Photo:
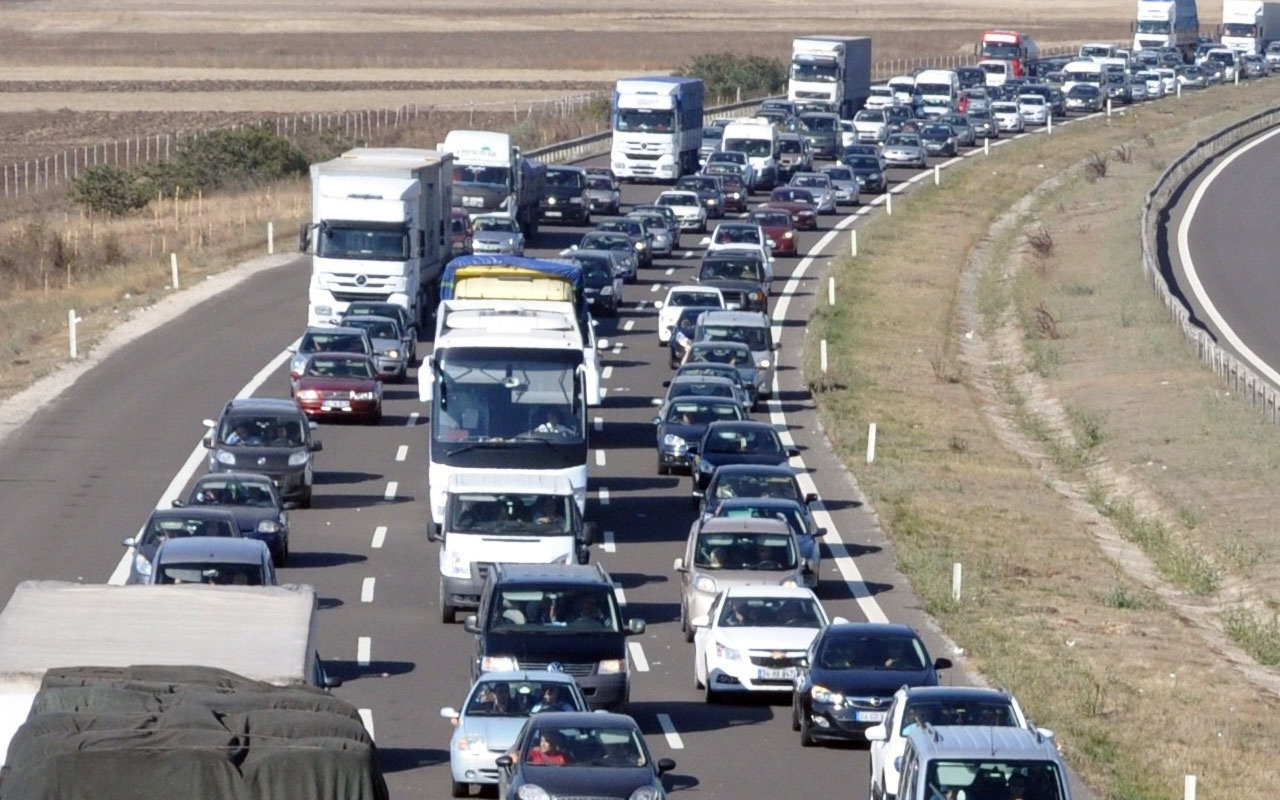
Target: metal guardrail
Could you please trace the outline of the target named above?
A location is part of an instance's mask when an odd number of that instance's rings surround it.
[[[1273,424],[1280,424],[1280,389],[1256,373],[1249,365],[1216,343],[1211,334],[1191,321],[1191,310],[1171,292],[1162,272],[1157,252],[1161,225],[1160,217],[1167,209],[1175,193],[1181,190],[1189,179],[1207,163],[1245,140],[1280,124],[1280,108],[1274,108],[1253,115],[1200,140],[1168,166],[1147,194],[1143,210],[1141,242],[1143,271],[1150,284],[1203,363],[1211,368],[1230,389],[1256,407],[1261,407],[1265,418]]]

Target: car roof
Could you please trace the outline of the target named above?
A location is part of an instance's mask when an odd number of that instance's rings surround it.
[[[719,340],[715,341],[703,341],[693,343],[692,349],[706,349],[727,348],[745,351],[750,354],[750,347],[745,342]],[[701,309],[692,309],[696,311]]]
[[[784,521],[770,517],[723,517],[715,516],[704,521],[697,529],[697,534],[710,533],[763,533],[777,535],[785,535],[790,533],[790,527]]]
[[[391,316],[374,314],[363,314],[353,317],[350,325],[343,327],[364,328],[365,323],[391,322],[397,325],[401,324],[399,319]]]
[[[161,544],[156,557],[159,564],[177,560],[188,562],[201,561],[260,565],[269,555],[267,545],[259,539],[247,538],[204,536],[192,536],[168,540]]]
[[[1026,728],[1003,726],[926,726],[918,727],[910,732],[908,739],[922,759],[940,758],[969,760],[1041,759],[1060,764],[1060,756],[1052,740],[1037,731]]]
[[[519,583],[552,583],[565,584],[569,583],[585,585],[602,583],[611,587],[612,583],[602,564],[597,563],[590,565],[524,564],[502,563],[495,566],[494,570],[490,573],[498,584]]]
[[[763,476],[772,475],[786,475],[795,478],[797,473],[788,465],[738,464],[727,464],[717,468],[716,474],[750,474]],[[764,498],[749,498],[759,500]]]
[[[669,387],[679,384],[694,383],[700,383],[712,385],[717,385],[723,383],[734,385],[734,382],[725,377],[710,375],[678,374],[670,380]]]
[[[751,585],[731,586],[726,588],[721,592],[728,597],[793,598],[812,599],[816,602],[820,602],[814,592],[810,588],[795,586],[779,586],[755,584]]]
[[[286,398],[273,398],[252,397],[248,398],[236,398],[228,402],[223,413],[233,411],[238,413],[245,412],[279,413],[288,412],[296,413],[297,416],[303,416],[301,409],[294,400]]]
[[[229,471],[227,472],[207,473],[199,477],[193,485],[199,485],[209,482],[239,482],[243,483],[254,482],[271,484],[274,488],[274,484],[269,476],[261,473],[246,471]]]
[[[225,508],[214,506],[184,506],[173,508],[160,508],[153,510],[148,519],[148,523],[169,519],[183,520],[195,518],[225,520],[229,518],[234,520],[234,514]]]
[[[915,629],[908,625],[900,623],[878,622],[845,622],[831,625],[825,633],[829,636],[846,636],[879,635],[919,638],[919,634]]]
[[[728,325],[768,327],[770,323],[767,316],[762,312],[721,309],[707,309],[700,315],[699,322],[706,325]]]
[[[536,719],[539,728],[615,728],[639,731],[638,723],[629,715],[603,711],[568,712],[556,711],[539,713],[530,719]]]
[[[804,505],[798,500],[792,498],[778,497],[732,497],[720,499],[716,502],[715,511],[718,518],[721,509],[748,508],[783,508],[804,510]]]
[[[1008,690],[991,687],[963,686],[909,686],[905,685],[899,690],[909,699],[944,698],[958,700],[1013,700],[1013,696]]]
[[[773,423],[755,420],[734,420],[730,421],[714,421],[709,424],[708,429],[709,433],[715,429],[720,428],[732,428],[736,430],[767,430],[777,433],[776,428]]]

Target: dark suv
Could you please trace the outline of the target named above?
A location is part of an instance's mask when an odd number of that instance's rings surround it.
[[[314,452],[322,450],[322,444],[311,436],[316,424],[309,421],[297,403],[288,398],[235,398],[225,405],[217,421],[207,419],[202,422],[210,431],[203,440],[204,447],[210,450],[208,464],[210,472],[253,472],[268,476],[286,503],[309,507],[312,493]]]
[[[475,635],[477,648],[472,667],[473,679],[486,672],[501,670],[545,670],[554,664],[576,679],[591,707],[625,712],[629,699],[630,685],[626,636],[645,632],[645,621],[636,618],[623,622],[611,579],[602,566],[509,564],[496,564],[488,575],[481,595],[478,613],[464,618],[464,629]]]
[[[589,199],[587,195],[587,183],[585,170],[577,167],[555,166],[547,168],[545,188],[540,204],[539,212],[541,220],[562,222],[568,224],[589,225],[591,220]]]

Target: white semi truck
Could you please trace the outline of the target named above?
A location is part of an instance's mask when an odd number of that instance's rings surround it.
[[[454,201],[474,220],[477,215],[499,213],[514,217],[528,241],[537,234],[539,220],[539,203],[546,189],[546,165],[526,158],[508,133],[472,130],[452,130],[436,148],[452,154]]]
[[[57,581],[26,581],[19,584],[0,615],[0,766],[15,732],[27,720],[48,671],[70,667],[122,668],[135,666],[206,667],[224,670],[246,679],[283,687],[337,685],[325,674],[316,649],[316,597],[313,587],[302,585],[259,587],[192,585],[147,586],[73,583]]]
[[[677,76],[655,76],[622,79],[617,82],[613,96],[612,121],[611,169],[619,180],[653,180],[674,182],[684,175],[696,173],[699,168],[699,152],[704,113],[704,86],[701,79]]]
[[[871,39],[867,37],[845,37],[812,35],[793,39],[787,98],[796,103],[813,102],[827,103],[844,119],[851,119],[865,104],[870,92],[872,67],[871,54]]]
[[[392,302],[409,310],[419,320],[426,323],[438,296],[439,279],[450,254],[451,155],[434,151],[403,148],[388,149],[356,148],[328,161],[311,165],[312,218],[300,231],[299,249],[312,254],[308,325],[334,324],[352,301]]]
[[[1262,54],[1268,42],[1280,39],[1280,2],[1268,2],[1264,0],[1224,0],[1220,36],[1221,44],[1243,54]]]
[[[1199,22],[1195,0],[1138,0],[1134,28],[1133,51],[1169,47],[1176,47],[1188,63],[1194,51],[1199,33]]]

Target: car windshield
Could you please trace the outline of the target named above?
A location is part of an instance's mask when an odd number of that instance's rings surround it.
[[[544,634],[550,632],[578,633],[584,631],[619,631],[619,614],[613,591],[600,587],[521,587],[499,588],[490,607],[489,627],[508,633]]]
[[[929,663],[922,643],[914,637],[886,635],[877,633],[854,633],[829,637],[816,655],[816,661],[821,667],[829,669],[886,670],[906,670],[919,671],[927,668]]]
[[[1063,777],[1055,763],[1042,760],[1015,760],[992,757],[980,759],[951,759],[945,758],[929,759],[924,781],[930,797],[952,797],[961,796],[969,798],[1004,797],[1033,797],[1037,800],[1062,800]]]
[[[582,249],[630,250],[632,246],[629,238],[625,236],[612,236],[592,234],[585,234],[579,246]]]
[[[773,145],[772,139],[726,139],[723,144],[726,150],[743,153],[750,157],[764,158],[772,155]]]
[[[207,562],[169,562],[161,565],[156,574],[156,584],[203,584],[261,586],[266,584],[262,568],[252,564],[234,564]]]
[[[583,185],[583,175],[576,170],[564,169],[547,169],[546,182],[548,186],[563,187],[578,187]]]
[[[823,624],[823,617],[814,600],[806,598],[745,597],[731,597],[725,602],[717,623],[723,627],[783,627],[820,628]]]
[[[509,217],[477,217],[474,223],[474,230],[478,232],[480,231],[517,232],[519,229],[515,222],[515,220]]]
[[[719,507],[714,516],[731,518],[776,519],[786,523],[794,535],[806,535],[810,532],[806,529],[802,513],[797,506],[785,505],[764,507],[736,506],[729,508]]]
[[[724,427],[709,431],[702,453],[719,453],[726,454],[737,453],[763,455],[781,455],[783,451],[778,436],[772,429],[756,428],[743,429],[736,427]]]
[[[901,146],[917,146],[918,142],[917,137],[899,134],[893,134],[887,138],[885,143],[886,147]]]
[[[709,308],[722,306],[722,299],[720,293],[713,292],[681,291],[671,293],[666,304],[672,307],[705,307]]]
[[[718,346],[694,346],[690,353],[689,362],[705,362],[727,364],[738,366],[752,366],[749,350],[744,346],[737,348]]]
[[[571,506],[572,496],[508,493],[466,493],[450,496],[447,533],[500,533],[506,536],[539,538],[552,534],[571,535],[573,518]]]
[[[588,189],[610,191],[614,188],[613,182],[609,178],[602,176],[589,176],[587,179],[587,185]]]
[[[899,732],[905,734],[910,724],[949,725],[984,725],[1002,727],[1017,727],[1018,722],[1010,702],[959,698],[944,698],[938,699],[908,699],[903,712]]]
[[[853,181],[854,177],[850,169],[830,167],[826,169],[826,173],[832,181]]]
[[[660,205],[668,207],[690,207],[699,205],[699,201],[697,195],[681,195],[665,194],[658,197],[656,202]]]
[[[814,196],[812,192],[807,189],[801,188],[781,187],[773,190],[769,200],[779,202],[807,203],[811,204],[814,203]]]
[[[883,112],[875,110],[864,110],[857,113],[854,118],[855,122],[859,121],[863,122],[884,123],[884,116]]]
[[[668,391],[668,398],[673,399],[694,396],[735,398],[734,388],[730,385],[716,381],[704,381],[695,379],[676,381],[672,383]]]
[[[722,226],[716,230],[714,237],[714,244],[761,244],[761,238],[759,230],[754,226],[749,227],[745,226]]]
[[[606,768],[634,768],[648,766],[648,759],[638,731],[628,728],[606,727],[556,727],[554,728],[536,728],[530,731],[527,749],[523,756],[524,763],[541,767]]]
[[[465,708],[465,715],[471,717],[505,717],[524,718],[530,716],[535,707],[540,711],[553,709],[542,701],[554,693],[558,703],[576,711],[586,710],[574,691],[561,681],[499,680],[481,680],[474,688]]]
[[[680,425],[691,426],[706,425],[712,422],[722,420],[734,421],[743,419],[741,407],[736,403],[682,400],[671,404],[667,414],[666,422]]]
[[[700,280],[741,280],[755,282],[760,282],[760,261],[745,259],[709,259],[703,262],[700,271]]]
[[[207,478],[200,481],[193,492],[190,501],[190,505],[213,506],[242,506],[266,508],[274,508],[276,503],[268,484],[258,482],[241,480],[231,480],[220,478]]]
[[[793,154],[803,152],[803,145],[801,141],[797,139],[782,139],[779,143],[779,152]]]
[[[602,259],[579,257],[574,260],[583,266],[584,280],[594,285],[603,285],[611,283],[615,277],[610,263]]]
[[[758,352],[770,349],[770,333],[768,328],[763,326],[741,325],[707,325],[702,327],[698,341],[732,341],[744,343],[751,351]]]
[[[352,378],[370,380],[377,378],[372,365],[367,359],[335,358],[319,355],[311,357],[303,374],[308,377],[331,378]]]
[[[258,414],[250,415],[232,415],[223,417],[219,433],[219,441],[226,445],[245,446],[297,447],[303,444],[303,420],[300,418]]]
[[[233,520],[223,519],[209,519],[202,517],[177,517],[167,515],[160,518],[152,518],[137,544],[141,546],[157,545],[170,539],[197,536],[239,537],[239,531]]]
[[[798,555],[793,536],[776,534],[704,532],[697,537],[695,553],[695,566],[711,570],[744,570],[783,571],[794,570],[798,565]]]
[[[357,318],[347,321],[351,327],[363,328],[371,339],[400,339],[399,333],[394,322],[379,320],[372,318]]]
[[[849,156],[845,158],[846,162],[855,168],[862,169],[869,169],[878,170],[880,166],[878,159],[876,157],[867,155],[857,155],[853,156]]]
[[[361,335],[351,333],[334,333],[314,331],[309,331],[304,336],[299,346],[298,352],[304,353],[317,352],[343,352],[368,353]]]
[[[785,212],[755,212],[750,216],[763,227],[769,228],[790,227],[791,223],[791,218],[789,214]]]

